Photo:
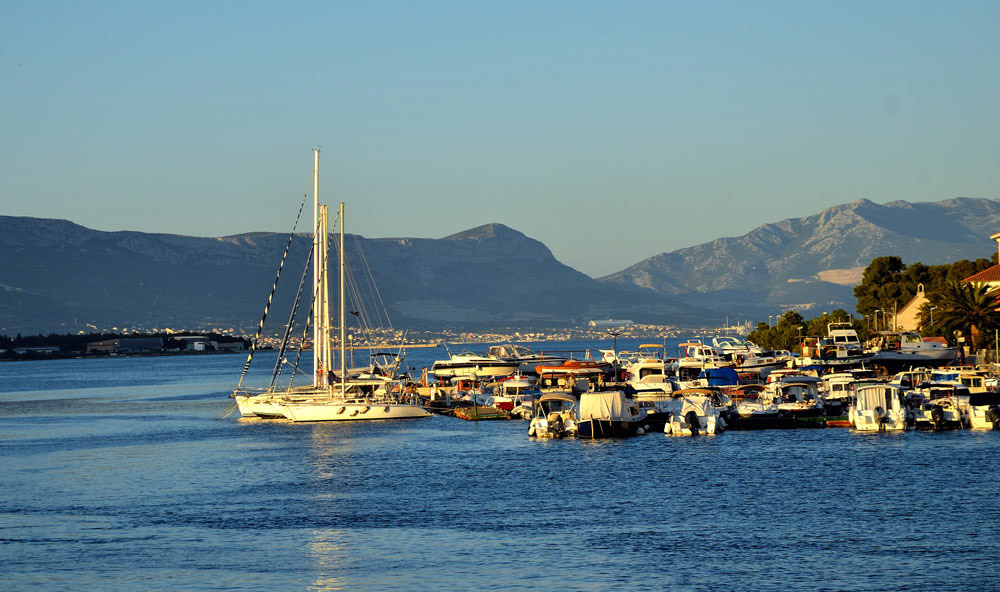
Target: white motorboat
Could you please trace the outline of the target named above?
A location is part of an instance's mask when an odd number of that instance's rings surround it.
[[[725,357],[732,359],[734,355],[743,355],[760,354],[764,353],[763,349],[751,342],[736,336],[729,335],[713,337],[712,342],[713,348]]]
[[[785,375],[780,379],[768,384],[766,390],[761,393],[762,402],[775,405],[779,412],[787,416],[796,418],[817,417],[825,414],[824,406],[819,393],[819,379],[815,377],[796,375]]]
[[[717,392],[707,389],[683,389],[674,392],[675,408],[664,428],[664,433],[668,435],[679,436],[721,433],[725,426],[725,421],[721,415],[721,411],[713,400]]]
[[[486,353],[487,357],[504,361],[517,363],[518,372],[529,375],[534,374],[536,366],[540,364],[560,364],[568,359],[564,356],[553,355],[543,352],[537,353],[524,346],[511,343],[489,346]]]
[[[870,342],[870,351],[874,352],[872,363],[886,369],[891,372],[916,367],[933,367],[957,363],[961,356],[959,347],[950,347],[939,338],[932,338],[924,339],[918,332],[908,331],[897,333],[882,333]]]
[[[535,398],[541,394],[536,387],[534,378],[518,374],[502,378],[495,384],[493,391],[493,406],[509,412],[513,415],[527,419],[533,416]]]
[[[541,438],[555,438],[574,437],[577,432],[578,410],[578,399],[570,393],[562,392],[545,393],[535,401],[535,411],[528,430],[529,436]]]
[[[583,438],[606,438],[625,437],[644,433],[649,426],[646,422],[647,411],[632,401],[621,391],[594,391],[580,394],[576,436]]]
[[[664,346],[657,344],[643,344],[638,347],[638,353],[624,365],[628,378],[628,385],[635,396],[649,395],[654,396],[668,394],[674,390],[674,380],[668,375],[667,362],[664,355]]]
[[[809,366],[816,366],[827,370],[857,367],[869,362],[874,356],[874,352],[866,352],[863,348],[857,333],[852,324],[845,322],[834,322],[828,324],[826,337],[820,338],[807,338],[803,340],[802,356],[795,359],[795,364],[800,367]]]
[[[913,410],[913,416],[914,424],[917,429],[929,429],[937,431],[947,429],[960,429],[964,427],[962,414],[956,401],[950,398],[931,399],[921,404],[919,408]]]
[[[981,393],[971,393],[968,402],[966,414],[966,423],[972,429],[976,429],[995,430],[1000,429],[1000,393],[994,392],[983,392]]]
[[[430,370],[439,381],[445,381],[453,379],[471,380],[495,378],[512,375],[519,368],[519,361],[507,360],[466,351],[451,355],[449,359],[434,361]]]
[[[696,383],[702,371],[709,368],[718,368],[731,367],[732,363],[717,352],[714,348],[699,341],[700,342],[686,342],[678,345],[679,351],[678,358],[673,369],[680,386],[689,386]]]
[[[959,429],[964,427],[963,408],[967,407],[971,396],[967,388],[959,384],[931,382],[912,390],[912,400],[918,404],[912,410],[913,421],[916,428],[924,430],[928,429],[937,431],[947,429]]]
[[[887,384],[867,384],[857,388],[855,402],[849,407],[848,418],[854,428],[859,431],[898,431],[907,429],[908,419],[908,411],[903,389],[895,385]]]

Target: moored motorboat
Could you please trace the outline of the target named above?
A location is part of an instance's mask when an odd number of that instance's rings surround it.
[[[1000,429],[1000,393],[994,392],[984,392],[980,393],[971,393],[968,402],[966,414],[967,418],[966,422],[971,429],[976,429],[995,430]]]
[[[613,379],[613,369],[612,365],[602,361],[590,360],[567,360],[559,364],[539,364],[535,369],[538,376],[537,385],[541,391],[570,391],[578,393],[601,388]]]
[[[670,420],[664,425],[664,431],[666,435],[680,436],[705,434],[709,435],[721,433],[726,425],[719,408],[713,398],[717,396],[717,392],[709,389],[682,389],[673,393],[675,401],[675,410],[671,414]]]
[[[943,338],[924,338],[915,330],[896,333],[882,333],[869,342],[869,351],[874,354],[870,363],[888,373],[893,373],[910,368],[947,366],[958,362],[961,355],[959,347],[949,347]]]
[[[533,413],[534,400],[540,393],[535,386],[535,382],[532,378],[519,374],[501,378],[494,386],[493,405],[512,414],[529,420]]]
[[[576,436],[583,438],[606,438],[625,437],[645,433],[649,426],[646,422],[647,412],[629,399],[623,391],[598,391],[582,393],[580,397]]]
[[[544,394],[535,401],[535,410],[534,415],[529,424],[528,435],[539,438],[562,438],[576,436],[577,430],[578,410],[577,412],[578,399],[570,393],[564,392],[552,392]]]
[[[451,355],[448,359],[434,361],[430,370],[439,381],[444,381],[454,379],[471,379],[494,378],[511,375],[517,370],[519,363],[515,361],[496,358],[467,351]]]
[[[823,371],[859,367],[870,361],[874,356],[874,352],[866,352],[863,348],[857,333],[852,324],[847,322],[832,322],[827,325],[827,336],[820,338],[807,338],[803,341],[802,356],[793,360],[797,367],[814,366],[823,369]]]
[[[542,352],[537,353],[526,347],[518,344],[507,343],[488,347],[486,354],[488,357],[508,362],[513,362],[517,364],[517,372],[526,375],[534,374],[536,366],[540,364],[554,365],[563,363],[568,358],[564,356],[549,354]]]
[[[895,385],[887,384],[868,384],[857,387],[855,400],[848,409],[848,417],[853,428],[859,431],[900,431],[906,429],[909,422],[908,411],[903,389]]]

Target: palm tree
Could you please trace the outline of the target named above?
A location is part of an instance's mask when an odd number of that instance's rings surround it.
[[[970,335],[973,350],[977,349],[977,336],[986,329],[1000,327],[1000,311],[998,311],[1000,291],[995,290],[985,283],[979,282],[970,283],[951,281],[946,284],[937,299],[937,313],[935,323],[950,331],[960,330]]]

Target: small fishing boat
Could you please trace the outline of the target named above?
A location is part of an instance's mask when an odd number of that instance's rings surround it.
[[[553,392],[544,394],[536,400],[534,415],[529,425],[528,435],[539,438],[558,438],[573,437],[577,434],[578,404],[578,399],[570,393],[562,392]]]
[[[716,403],[717,391],[709,389],[682,389],[673,393],[676,403],[675,410],[671,415],[669,422],[665,424],[664,431],[666,435],[678,436],[712,434],[722,433],[726,424]]]

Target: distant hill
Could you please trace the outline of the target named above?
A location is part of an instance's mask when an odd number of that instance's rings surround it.
[[[254,328],[259,319],[289,235],[262,232],[215,238],[129,232],[99,232],[62,220],[0,216],[0,247],[7,255],[0,259],[0,333],[69,332],[94,327]],[[415,328],[531,326],[552,327],[581,324],[591,319],[640,317],[663,323],[677,320],[692,323],[714,318],[710,311],[626,286],[605,285],[557,261],[545,245],[501,224],[489,224],[440,239],[346,237],[347,254],[352,277],[363,278],[369,268],[378,293],[366,284],[355,289],[367,299],[384,301],[393,326]],[[311,237],[295,236],[270,319],[285,320],[307,256]]]
[[[989,257],[996,248],[987,238],[1000,228],[1000,201],[958,198],[932,203],[895,202],[883,205],[864,200],[830,208],[814,216],[766,224],[739,238],[726,238],[652,257],[597,281],[559,262],[544,244],[502,224],[489,224],[437,239],[347,237],[347,254],[353,277],[363,278],[369,269],[378,291],[358,284],[352,292],[384,303],[394,327],[415,329],[529,327],[556,327],[582,324],[592,319],[627,318],[640,322],[716,327],[725,320],[761,319],[791,306],[818,311],[855,306],[852,290],[865,266],[876,256],[899,255],[905,262],[944,263],[965,258]],[[133,232],[100,232],[63,220],[0,216],[0,333],[68,332],[117,326],[147,328],[256,328],[288,234],[254,233],[212,238]],[[311,244],[310,236],[296,235],[270,319],[285,320]]]
[[[941,264],[957,260],[990,257],[997,248],[988,238],[1000,228],[1000,200],[957,198],[939,202],[923,203],[894,202],[880,205],[864,199],[830,208],[814,216],[766,224],[741,237],[719,239],[704,244],[657,255],[599,280],[607,285],[630,286],[664,295],[670,295],[711,308],[751,313],[793,306],[818,309],[839,308],[854,310],[853,286],[860,282],[862,270],[877,256],[898,255],[907,263]]]

